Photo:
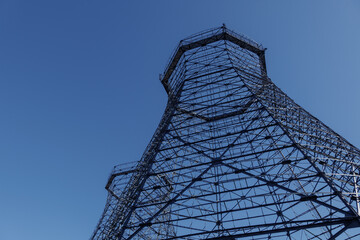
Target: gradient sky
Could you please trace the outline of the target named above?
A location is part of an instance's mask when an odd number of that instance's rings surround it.
[[[69,0],[56,1],[42,0],[0,0],[0,236],[0,240],[77,240],[89,238],[103,210],[106,199],[105,184],[113,166],[120,163],[139,160],[163,113],[167,97],[158,79],[175,47],[181,39],[199,31],[226,24],[228,28],[251,38],[268,48],[266,57],[269,77],[295,101],[356,146],[360,147],[360,93],[360,1],[241,1],[185,0],[181,1]]]

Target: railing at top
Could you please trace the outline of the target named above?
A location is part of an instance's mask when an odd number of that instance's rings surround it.
[[[130,161],[132,162],[127,162],[119,164],[115,166],[114,165],[113,173],[115,173],[123,171],[127,171],[132,169],[135,168],[135,167],[138,162],[139,161]]]
[[[134,162],[128,162],[124,163],[114,166],[114,167],[108,179],[108,181],[105,188],[109,190],[109,188],[111,185],[115,177],[120,176],[131,176],[131,175],[135,170],[136,172],[137,161],[132,161]]]
[[[222,27],[214,28],[206,30],[190,36],[180,41],[180,42],[176,47],[173,52],[173,53],[168,60],[164,73],[160,75],[160,81],[164,77],[175,57],[177,52],[178,52],[181,47],[197,41],[211,37],[222,33],[226,33],[250,45],[260,50],[265,50],[262,45],[250,39],[245,36],[228,29],[224,24]]]

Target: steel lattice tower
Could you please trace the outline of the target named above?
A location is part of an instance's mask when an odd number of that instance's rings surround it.
[[[346,140],[298,105],[284,93],[267,77],[264,50],[261,45],[229,30],[224,26],[196,34],[181,41],[161,78],[168,96],[168,103],[163,117],[151,141],[139,162],[133,167],[115,166],[106,187],[109,193],[105,210],[91,239],[99,240],[160,239],[224,239],[228,240],[243,239],[360,239],[359,197],[360,151]]]

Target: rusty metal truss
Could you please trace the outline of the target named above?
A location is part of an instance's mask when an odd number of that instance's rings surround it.
[[[222,26],[199,33],[181,41],[160,80],[168,94],[168,103],[163,117],[151,141],[139,162],[132,166],[120,165],[115,167],[106,186],[109,193],[104,212],[91,239],[97,240],[164,239],[209,239],[213,240],[264,239],[360,239],[359,198],[360,151],[346,140],[298,105],[284,93],[267,77],[265,61],[264,47]]]

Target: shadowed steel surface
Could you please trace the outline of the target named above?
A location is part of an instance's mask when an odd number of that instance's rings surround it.
[[[331,239],[360,239],[359,198],[360,151],[320,121],[303,109],[277,87],[266,75],[264,47],[223,27],[205,31],[182,40],[176,49],[161,79],[169,98],[165,113],[151,141],[139,162],[135,164],[115,166],[106,187],[109,193],[104,212],[91,239],[97,240],[164,239]]]

